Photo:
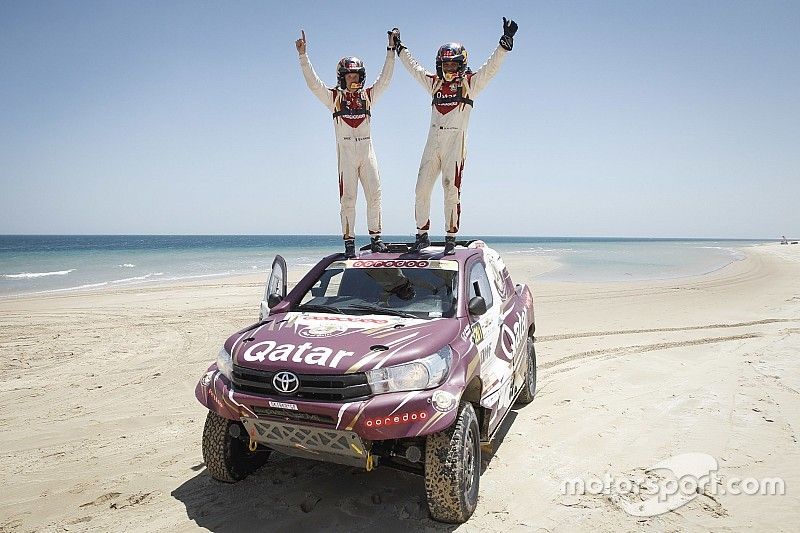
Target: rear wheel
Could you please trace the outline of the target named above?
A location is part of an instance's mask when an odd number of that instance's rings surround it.
[[[528,336],[527,341],[527,367],[525,381],[522,390],[519,394],[516,403],[521,404],[527,404],[534,400],[536,389],[536,357],[534,345],[534,340],[533,336]]]
[[[244,427],[239,421],[227,419],[209,410],[204,428],[202,443],[202,451],[207,470],[212,477],[220,481],[231,483],[242,480],[263,465],[269,457],[270,450],[260,447],[253,452],[248,449],[249,438]]]
[[[456,420],[452,426],[441,432],[429,435],[426,440],[425,483],[428,506],[432,517],[436,520],[451,523],[462,523],[468,520],[476,508],[479,490],[481,456],[479,428],[475,412],[471,404],[462,401]]]

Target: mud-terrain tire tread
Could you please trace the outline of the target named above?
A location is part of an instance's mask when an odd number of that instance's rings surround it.
[[[229,427],[240,422],[227,419],[209,410],[205,423],[202,441],[202,451],[207,470],[214,479],[228,483],[240,481],[259,468],[266,462],[269,456],[269,451],[261,449],[251,453],[243,442],[230,436]],[[242,425],[241,432],[245,431]]]
[[[533,375],[532,380],[533,390],[531,390],[529,379],[531,379],[531,368],[530,363],[526,372],[525,381],[523,388],[519,394],[515,403],[521,405],[529,404],[534,399],[536,392],[536,379],[537,375],[536,368],[536,356],[535,352],[534,339],[532,336],[528,336],[526,350],[530,350],[532,353],[532,365]]]
[[[480,475],[480,434],[476,415],[471,403],[461,402],[455,422],[447,429],[427,436],[426,442],[425,473],[425,484],[428,507],[432,518],[438,521],[450,523],[462,523],[467,521],[474,511],[477,505]],[[466,498],[463,491],[466,473],[463,458],[463,443],[470,425],[472,427],[474,443],[474,464],[478,472],[470,492],[475,497]]]

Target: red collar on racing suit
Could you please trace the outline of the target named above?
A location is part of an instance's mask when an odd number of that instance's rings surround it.
[[[339,90],[336,98],[335,109],[333,116],[334,120],[340,117],[350,126],[356,128],[365,120],[367,116],[371,116],[370,109],[370,104],[366,90],[360,90],[356,92],[351,92]]]
[[[468,105],[473,106],[473,100],[464,95],[464,86],[462,80],[455,80],[451,82],[443,81],[439,90],[434,93],[431,105],[436,107],[439,112],[444,115],[460,105]]]

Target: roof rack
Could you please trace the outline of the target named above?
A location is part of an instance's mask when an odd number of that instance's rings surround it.
[[[414,252],[414,242],[387,242],[386,245],[390,253],[409,253]],[[478,241],[478,239],[474,239],[470,240],[456,240],[456,246],[468,247],[473,243]],[[431,242],[430,246],[436,246],[445,247],[445,241],[436,241]],[[371,250],[371,244],[360,247],[360,251],[366,251]]]

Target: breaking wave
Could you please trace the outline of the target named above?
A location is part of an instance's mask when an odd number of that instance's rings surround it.
[[[25,272],[17,274],[4,274],[2,278],[11,279],[28,279],[45,277],[52,276],[61,276],[66,275],[76,270],[77,269],[71,269],[67,270],[48,272],[41,272],[31,273]]]
[[[154,276],[161,276],[165,274],[162,272],[158,272],[156,273],[150,273],[145,275],[127,278],[116,280],[112,280],[111,283],[116,284],[137,281],[141,281],[146,280]]]

